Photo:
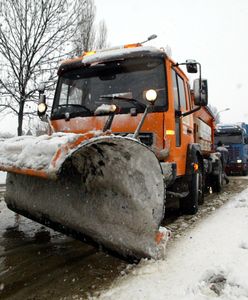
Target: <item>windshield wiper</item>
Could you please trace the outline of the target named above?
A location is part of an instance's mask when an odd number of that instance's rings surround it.
[[[146,105],[143,103],[137,100],[138,99],[124,97],[120,96],[112,95],[104,95],[100,96],[100,99],[118,100],[129,102],[131,102],[135,104],[138,104],[140,107],[145,108],[146,108]]]
[[[92,111],[87,107],[83,105],[77,104],[60,104],[62,105],[58,105],[58,107],[77,107],[82,108],[86,111],[92,114]]]

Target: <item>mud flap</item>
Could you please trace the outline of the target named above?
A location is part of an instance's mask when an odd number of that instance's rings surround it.
[[[72,151],[65,159],[57,173],[57,180],[46,179],[38,177],[14,173],[9,173],[7,179],[6,203],[10,208],[51,227],[55,224],[60,224],[61,228],[71,230],[88,236],[96,242],[125,256],[161,258],[164,254],[163,247],[156,240],[160,224],[164,215],[164,208],[165,188],[160,164],[155,155],[148,147],[133,139],[115,136],[102,136],[94,139],[90,139]]]

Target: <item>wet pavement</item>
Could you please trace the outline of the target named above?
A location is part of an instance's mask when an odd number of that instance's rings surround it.
[[[90,299],[93,295],[96,296],[104,289],[108,289],[116,278],[124,274],[129,272],[130,268],[135,268],[135,264],[131,265],[126,261],[100,251],[93,247],[60,234],[28,219],[14,213],[7,208],[3,200],[4,192],[4,187],[0,185],[0,299],[25,299],[23,300],[56,299],[67,300]],[[224,187],[224,191],[220,194],[212,194],[207,196],[204,203],[200,208],[198,213],[193,216],[184,216],[180,215],[175,207],[168,211],[166,220],[164,224],[172,230],[173,235],[171,243],[176,239],[180,238],[186,231],[195,226],[205,217],[212,213],[226,202],[230,197],[248,187],[248,177],[244,178],[231,178],[230,184]]]

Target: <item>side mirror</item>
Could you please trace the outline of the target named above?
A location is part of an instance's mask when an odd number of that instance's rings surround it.
[[[198,72],[197,63],[195,60],[189,59],[190,60],[186,60],[186,68],[188,73],[196,73]]]
[[[194,82],[193,86],[194,96],[194,101],[195,105],[200,106],[206,106],[208,103],[208,87],[207,80],[205,79],[195,79]]]

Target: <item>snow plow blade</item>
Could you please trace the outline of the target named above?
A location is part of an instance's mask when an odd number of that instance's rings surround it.
[[[30,137],[10,139],[0,146],[0,169],[8,172],[5,200],[9,208],[23,215],[62,232],[86,237],[103,246],[128,257],[151,257],[157,259],[164,257],[164,234],[159,227],[164,215],[164,206],[165,190],[161,167],[155,155],[148,147],[136,140],[124,137],[89,134],[85,135],[75,134],[55,134],[51,137],[46,136],[37,138]],[[9,156],[5,155],[8,150]]]

